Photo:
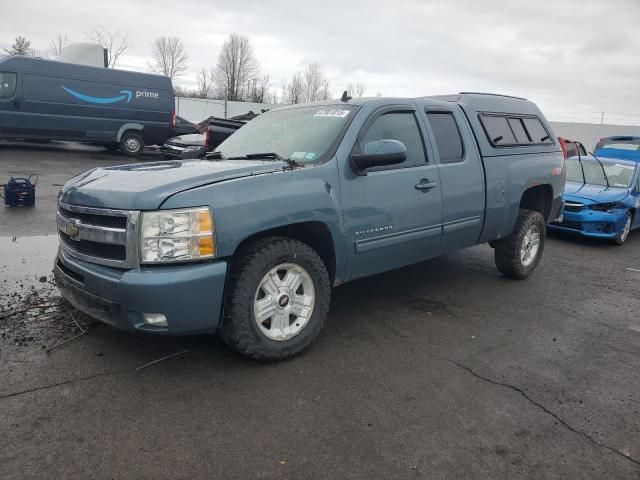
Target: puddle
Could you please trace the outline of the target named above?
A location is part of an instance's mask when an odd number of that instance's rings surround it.
[[[41,285],[42,277],[46,277],[47,281],[52,278],[52,268],[58,245],[57,235],[47,235],[45,236],[19,237],[0,237],[0,306],[6,295],[35,286]]]
[[[0,340],[13,344],[24,346],[34,342],[51,342],[69,335],[74,332],[77,326],[69,313],[69,305],[64,305],[53,280],[52,268],[58,245],[57,235],[27,237],[0,237]]]

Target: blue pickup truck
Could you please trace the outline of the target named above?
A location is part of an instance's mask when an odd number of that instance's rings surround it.
[[[57,218],[60,246],[53,270],[63,297],[92,317],[126,330],[164,334],[217,332],[231,348],[256,360],[285,359],[305,349],[318,334],[328,313],[332,286],[486,242],[495,249],[495,262],[500,273],[520,280],[530,275],[541,260],[547,225],[562,212],[563,156],[560,145],[540,110],[529,100],[498,95],[466,93],[456,95],[410,99],[384,98],[332,101],[286,107],[265,113],[228,138],[205,160],[166,161],[94,169],[69,180],[61,190]]]

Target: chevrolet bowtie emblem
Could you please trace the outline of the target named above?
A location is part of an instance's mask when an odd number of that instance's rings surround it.
[[[66,223],[65,228],[65,232],[71,239],[75,239],[78,236],[79,232],[79,226],[78,228],[79,221],[74,219]]]

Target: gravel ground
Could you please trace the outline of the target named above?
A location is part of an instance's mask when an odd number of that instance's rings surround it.
[[[634,232],[624,247],[560,236],[550,237],[540,269],[527,281],[511,281],[499,276],[493,265],[493,250],[484,245],[336,288],[326,328],[309,351],[287,362],[264,365],[231,354],[215,336],[161,337],[123,333],[101,324],[91,324],[85,334],[48,353],[48,349],[78,333],[64,305],[50,311],[61,318],[45,320],[46,310],[0,320],[0,444],[0,479],[73,478],[376,479],[380,478],[597,479],[640,479],[640,232]],[[123,160],[100,152],[19,146],[0,146],[0,178],[34,170],[41,174],[42,196],[34,212],[0,212],[0,279],[0,312],[6,312],[34,302],[57,302],[49,280],[54,242],[55,185],[85,168]],[[19,303],[11,299],[14,292],[21,294]]]

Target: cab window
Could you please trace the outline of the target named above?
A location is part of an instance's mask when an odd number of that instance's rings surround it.
[[[422,136],[418,126],[416,118],[413,112],[390,112],[383,114],[376,118],[366,131],[359,141],[361,147],[370,142],[378,140],[389,139],[397,140],[403,143],[407,149],[407,159],[401,164],[370,169],[372,171],[383,169],[400,168],[425,164],[425,154]]]
[[[15,93],[17,80],[17,76],[15,73],[7,72],[0,72],[0,99],[4,99],[11,98]]]
[[[428,112],[427,114],[435,139],[441,163],[452,163],[459,162],[464,160],[464,151],[462,139],[456,122],[452,113],[446,112]]]

